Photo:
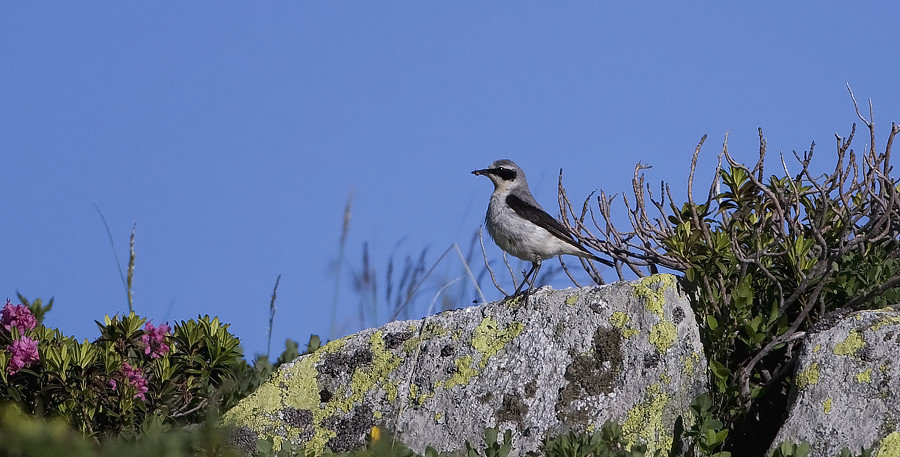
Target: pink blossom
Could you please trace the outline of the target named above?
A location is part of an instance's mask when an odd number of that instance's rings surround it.
[[[26,306],[21,304],[13,305],[8,298],[5,305],[0,313],[0,324],[5,330],[10,331],[12,327],[16,327],[21,331],[30,330],[36,327],[37,322],[34,316]]]
[[[126,382],[132,386],[137,391],[133,398],[138,398],[146,402],[146,397],[145,395],[148,391],[147,382],[139,368],[134,368],[127,362],[122,362],[121,373],[124,377]],[[110,384],[113,390],[117,390],[118,382],[114,379],[110,379]]]
[[[14,375],[23,367],[31,365],[39,360],[39,356],[37,348],[37,341],[28,337],[22,337],[21,339],[13,341],[7,348],[11,355],[7,369],[9,375]]]
[[[165,342],[165,338],[171,328],[166,324],[162,324],[158,327],[154,327],[149,321],[144,328],[145,334],[141,336],[141,341],[145,346],[144,353],[154,359],[166,354],[170,348]]]

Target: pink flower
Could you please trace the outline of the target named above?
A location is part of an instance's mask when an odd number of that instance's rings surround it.
[[[137,391],[133,398],[138,398],[146,402],[146,397],[145,395],[148,391],[147,382],[139,368],[134,368],[126,362],[122,362],[121,372],[125,381],[133,387]],[[113,390],[117,390],[118,382],[114,379],[110,379],[110,384]]]
[[[9,375],[14,375],[23,367],[31,365],[39,360],[39,356],[37,348],[37,341],[28,337],[22,337],[21,339],[13,341],[7,348],[11,355],[7,369]]]
[[[151,358],[158,358],[167,353],[170,348],[165,342],[165,338],[170,329],[168,325],[162,324],[158,327],[154,328],[152,324],[148,322],[144,327],[145,334],[141,336],[141,341],[145,346],[144,353],[151,356]]]
[[[0,325],[9,332],[12,327],[16,327],[21,331],[30,330],[36,327],[37,322],[34,316],[28,308],[22,304],[14,305],[7,298],[6,304],[0,313]]]

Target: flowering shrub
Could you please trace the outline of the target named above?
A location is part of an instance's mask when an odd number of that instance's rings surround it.
[[[14,375],[24,368],[33,365],[39,360],[38,341],[27,336],[37,325],[37,320],[29,308],[21,304],[14,306],[8,298],[5,305],[0,313],[0,342],[5,343],[5,351],[0,351],[0,371],[4,371],[1,376],[5,382],[8,375]]]
[[[15,402],[25,412],[61,417],[74,427],[87,435],[104,436],[139,433],[149,419],[156,424],[178,425],[203,421],[207,408],[219,406],[217,398],[234,396],[236,374],[248,371],[238,345],[240,341],[227,331],[228,325],[208,316],[181,322],[171,327],[165,323],[156,326],[133,313],[105,318],[103,322],[97,322],[101,335],[92,342],[79,342],[39,323],[51,305],[43,306],[39,300],[30,303],[20,296],[23,304],[15,305],[8,301],[0,314],[0,375],[6,387],[0,390],[0,403]]]
[[[132,367],[128,362],[123,362],[121,369],[121,376],[127,383],[136,392],[133,397],[146,401],[145,395],[148,391],[147,381],[140,370]],[[116,378],[110,379],[110,384],[113,390],[117,390],[118,384]]]
[[[21,304],[17,305],[13,305],[7,297],[5,305],[0,313],[0,324],[8,333],[14,326],[21,331],[33,329],[37,324],[36,318],[26,306]]]
[[[169,346],[165,343],[165,339],[170,330],[168,324],[162,324],[158,327],[154,328],[152,324],[148,322],[144,328],[145,334],[141,336],[141,343],[145,346],[144,353],[154,359],[162,356],[169,352]]]
[[[23,337],[13,341],[7,348],[11,356],[7,367],[7,371],[10,376],[15,374],[24,367],[32,365],[39,360],[39,356],[37,348],[37,341],[28,337]]]

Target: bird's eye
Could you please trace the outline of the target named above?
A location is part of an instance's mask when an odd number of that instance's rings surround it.
[[[497,167],[495,174],[505,181],[510,181],[516,179],[516,171],[503,167]]]

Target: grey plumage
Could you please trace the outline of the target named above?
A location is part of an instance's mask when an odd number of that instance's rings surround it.
[[[532,269],[528,272],[516,291],[518,293],[531,276],[530,288],[533,284],[543,260],[565,254],[591,259],[611,266],[611,263],[592,254],[576,240],[569,230],[544,210],[531,195],[523,170],[511,160],[501,159],[492,163],[489,168],[473,171],[472,174],[488,176],[494,184],[494,191],[491,197],[485,220],[488,232],[497,245],[509,254],[532,263]]]

